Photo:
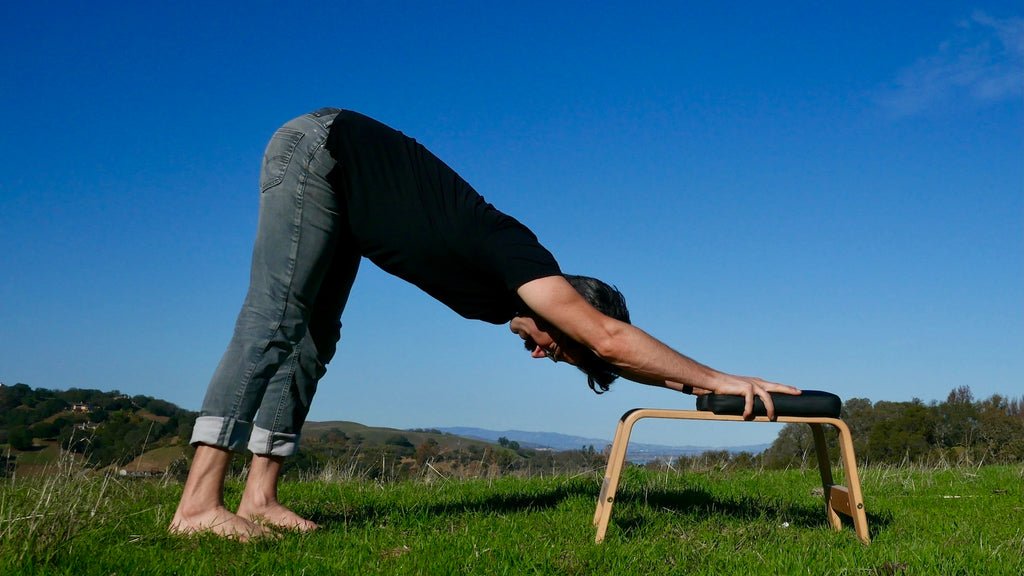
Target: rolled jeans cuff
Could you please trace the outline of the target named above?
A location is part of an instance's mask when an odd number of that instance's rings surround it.
[[[253,427],[252,423],[218,416],[202,416],[197,418],[193,430],[190,442],[192,445],[203,444],[228,449],[234,452],[244,452]]]
[[[225,448],[235,452],[241,452],[248,448],[252,453],[265,456],[269,455],[286,457],[294,455],[297,451],[300,435],[269,431],[254,425],[250,422],[215,416],[204,416],[197,418],[190,441],[192,445],[203,444]]]
[[[265,456],[276,456],[285,457],[294,455],[297,451],[300,435],[280,432],[273,432],[254,425],[248,443],[248,448],[252,453]]]

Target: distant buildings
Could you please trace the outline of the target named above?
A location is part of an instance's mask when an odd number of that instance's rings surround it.
[[[147,478],[162,477],[165,472],[156,469],[146,470],[136,470],[132,471],[125,469],[121,469],[117,472],[119,476],[129,478]]]

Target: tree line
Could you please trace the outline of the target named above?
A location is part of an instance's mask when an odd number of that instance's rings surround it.
[[[1024,462],[1024,399],[996,395],[977,401],[967,385],[952,390],[944,402],[925,403],[917,398],[907,402],[877,401],[857,397],[844,402],[842,417],[851,430],[859,464],[1008,463]],[[187,456],[192,450],[186,445],[197,414],[156,398],[86,389],[51,390],[20,385],[0,387],[0,442],[14,451],[34,450],[47,441],[81,455],[88,465],[99,468],[133,459],[145,449],[175,443],[185,446]],[[436,433],[412,442],[407,434],[396,433],[382,440],[370,440],[357,433],[350,435],[337,429],[314,436],[304,436],[297,455],[285,461],[287,474],[311,474],[327,468],[344,468],[348,475],[388,480],[428,473],[456,477],[510,474],[546,474],[600,468],[606,464],[607,451],[590,447],[566,451],[524,449],[514,439],[500,438],[497,445],[473,441],[452,444],[438,431],[409,431]],[[811,430],[806,424],[787,424],[767,450],[759,454],[714,451],[678,458],[671,465],[696,468],[715,466],[782,468],[803,465],[815,456]],[[838,441],[833,433],[826,438],[833,457],[838,457]],[[6,451],[0,472],[10,469]],[[238,458],[235,467],[243,470],[244,458]],[[177,467],[188,469],[183,461]]]
[[[859,465],[946,464],[999,464],[1024,462],[1024,399],[996,395],[977,401],[968,386],[953,389],[944,402],[925,403],[919,399],[903,402],[882,401],[874,402],[866,398],[854,398],[844,402],[842,418],[851,430],[856,455]],[[585,446],[578,450],[558,451],[524,449],[514,440],[502,436],[496,445],[471,444],[455,448],[442,448],[433,438],[414,444],[403,434],[395,434],[382,443],[367,444],[358,433],[350,437],[338,429],[303,441],[298,459],[289,466],[292,471],[315,470],[329,463],[346,463],[350,472],[377,479],[399,479],[423,473],[429,467],[441,475],[463,476],[564,473],[604,467],[607,462],[607,451]],[[648,464],[654,467],[667,465],[695,469],[718,467],[780,469],[814,463],[815,446],[811,429],[805,424],[786,424],[769,448],[760,454],[719,450]],[[828,430],[826,440],[833,462],[839,459],[838,435]]]
[[[1024,399],[995,395],[983,400],[976,400],[968,386],[961,386],[951,391],[944,402],[925,403],[919,399],[903,402],[881,401],[872,403],[868,398],[855,398],[843,402],[842,418],[850,429],[858,462],[864,464],[995,463],[1009,463],[1024,462]],[[805,460],[813,451],[814,442],[809,427],[801,424],[786,424],[772,445],[762,456],[765,466],[784,467]],[[838,454],[838,443],[835,437],[829,437],[829,447],[834,454]]]

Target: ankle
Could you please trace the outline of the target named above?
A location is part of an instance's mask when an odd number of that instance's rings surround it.
[[[183,497],[176,508],[176,516],[193,517],[203,515],[203,514],[220,509],[226,510],[225,505],[219,500],[199,499],[193,498]]]
[[[239,505],[239,510],[259,510],[268,508],[278,503],[275,495],[253,490],[252,492],[244,492]]]

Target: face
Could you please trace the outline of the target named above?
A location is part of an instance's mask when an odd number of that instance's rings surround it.
[[[513,319],[509,326],[511,331],[522,338],[525,347],[530,353],[533,358],[548,358],[556,362],[562,361],[574,365],[576,364],[574,350],[577,344],[545,321],[528,316],[520,316]]]

